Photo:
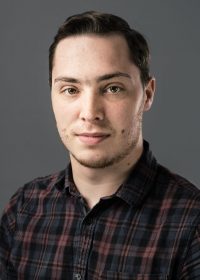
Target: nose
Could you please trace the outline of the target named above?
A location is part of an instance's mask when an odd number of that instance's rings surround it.
[[[81,102],[80,119],[83,121],[94,122],[98,121],[102,121],[104,118],[104,107],[103,103],[102,96],[101,96],[97,94],[96,95],[94,91],[87,91],[82,94]]]

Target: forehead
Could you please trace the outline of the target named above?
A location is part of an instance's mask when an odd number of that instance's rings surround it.
[[[56,48],[54,60],[61,58],[68,57],[68,59],[73,56],[73,60],[77,55],[83,55],[83,59],[86,55],[90,54],[90,56],[96,56],[96,58],[101,55],[109,57],[118,57],[118,60],[123,57],[124,58],[129,58],[129,53],[130,53],[127,42],[122,35],[115,34],[111,35],[102,35],[102,36],[94,34],[85,34],[83,35],[71,36],[61,40],[58,44]]]
[[[86,35],[71,36],[64,39],[59,42],[56,48],[54,59],[52,75],[67,75],[82,76],[87,74],[91,76],[95,74],[95,76],[101,75],[105,72],[106,73],[119,72],[129,72],[135,67],[137,72],[139,70],[130,59],[130,53],[128,45],[126,41],[122,35],[110,35],[102,36],[90,34]]]
[[[78,43],[85,44],[83,43],[89,44],[89,42],[95,42],[107,44],[107,48],[112,42],[119,44],[125,48],[129,48],[128,47],[125,37],[120,34],[115,33],[105,34],[96,34],[90,33],[92,34],[80,34],[69,36],[61,40],[57,45],[57,49],[62,48],[60,47],[66,43],[72,45],[70,44],[74,44]]]

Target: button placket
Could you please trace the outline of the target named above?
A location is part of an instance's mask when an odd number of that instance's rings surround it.
[[[82,278],[81,274],[79,273],[74,273],[73,275],[73,279],[76,280],[81,280]]]

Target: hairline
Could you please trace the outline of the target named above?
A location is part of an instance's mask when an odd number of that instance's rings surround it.
[[[71,34],[69,34],[64,37],[58,41],[55,47],[53,54],[52,60],[51,75],[51,82],[50,86],[52,87],[52,74],[54,65],[54,61],[57,48],[60,43],[66,39],[72,37],[88,36],[101,37],[107,37],[118,36],[124,39],[126,43],[128,50],[128,56],[130,60],[130,62],[134,64],[135,67],[137,67],[140,73],[140,79],[143,86],[145,86],[145,83],[143,82],[140,68],[138,67],[132,58],[132,56],[129,44],[128,45],[128,41],[124,33],[120,31],[119,31],[101,32],[103,33],[91,32],[89,31],[88,33],[86,30],[86,32]]]

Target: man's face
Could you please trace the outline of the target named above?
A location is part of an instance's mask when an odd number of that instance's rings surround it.
[[[138,149],[142,147],[142,133],[141,126],[143,111],[149,109],[151,105],[153,97],[153,80],[143,89],[140,77],[140,71],[130,59],[128,46],[124,38],[119,35],[102,36],[92,35],[80,35],[66,38],[59,42],[55,52],[54,63],[52,73],[52,102],[58,129],[61,138],[65,146],[69,150],[71,161],[92,168],[101,168],[118,163],[126,159],[132,160],[137,155]]]

